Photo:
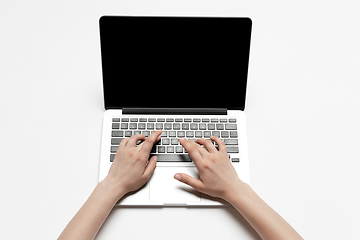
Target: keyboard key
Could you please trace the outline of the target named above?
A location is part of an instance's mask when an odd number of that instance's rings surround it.
[[[122,118],[121,121],[124,122],[129,122],[129,118]]]
[[[219,130],[224,130],[224,124],[220,123],[218,124],[216,124],[216,129]]]
[[[110,162],[113,162],[115,157],[115,154],[110,154]]]
[[[166,118],[166,122],[174,122],[174,118]]]
[[[237,119],[236,121],[236,118],[230,118],[229,121],[231,123],[236,123]]]
[[[154,129],[154,123],[147,123],[147,129]]]
[[[157,122],[165,122],[165,118],[157,118]]]
[[[237,130],[237,125],[232,123],[227,123],[229,124],[225,124],[225,129],[228,130]]]
[[[121,123],[121,129],[128,129],[128,123]]]
[[[131,137],[132,135],[132,131],[130,130],[126,130],[125,133],[125,137]]]
[[[224,138],[228,138],[229,136],[229,131],[221,131],[221,137]]]
[[[191,138],[194,137],[194,131],[186,131],[186,136],[187,138]]]
[[[123,137],[124,131],[120,130],[121,131],[112,131],[112,137]]]
[[[147,118],[140,118],[139,121],[142,122],[147,122]]]
[[[130,122],[138,122],[138,118],[130,118]]]
[[[183,119],[181,118],[175,118],[175,122],[183,122]]]
[[[156,130],[163,129],[163,123],[156,123],[156,127],[155,125]]]
[[[203,137],[206,138],[210,138],[211,134],[211,131],[204,131],[203,133]]]
[[[218,122],[218,118],[211,118],[211,122]]]
[[[120,118],[113,118],[112,121],[115,122],[120,122]]]
[[[164,125],[164,129],[169,130],[173,129],[172,128],[172,123],[165,123]]]
[[[208,118],[204,118],[203,117],[202,122],[210,122],[210,119]]]
[[[139,123],[138,125],[138,129],[145,129],[146,128],[146,124],[142,122],[143,123]]]
[[[220,137],[220,131],[212,131],[212,136],[219,137]]]
[[[231,139],[224,139],[224,143],[227,145],[238,145],[238,139],[233,139],[229,138]]]
[[[178,145],[179,143],[178,138],[171,138],[171,145]]]
[[[202,138],[202,131],[195,131],[195,137],[198,138]]]
[[[183,147],[181,146],[176,146],[176,153],[182,153],[183,151]]]
[[[160,162],[193,162],[188,154],[150,154],[150,157],[155,156],[157,156],[157,161]]]
[[[137,123],[130,123],[129,126],[130,129],[137,129]]]
[[[208,126],[208,130],[215,130],[215,124],[211,123],[209,123]]]
[[[115,146],[111,146],[111,148],[110,152],[112,153],[116,153],[119,146],[117,145],[113,145]]]
[[[231,161],[234,162],[240,162],[240,159],[238,158],[231,158]]]
[[[227,152],[228,153],[239,153],[239,149],[238,146],[234,146],[230,145],[231,146],[226,146]]]
[[[238,135],[237,131],[230,131],[230,137],[233,138],[237,138],[238,136]]]
[[[167,137],[168,133],[168,131],[162,131],[161,136],[162,137]]]
[[[165,146],[158,146],[158,153],[165,153]]]
[[[168,138],[162,138],[162,145],[169,145],[170,143],[170,139]]]
[[[193,122],[201,122],[201,119],[199,118],[195,118],[194,117]]]
[[[192,122],[192,119],[190,118],[184,118],[184,122]]]
[[[185,137],[185,131],[177,131],[177,137]]]
[[[148,118],[148,122],[156,122],[156,118]]]
[[[227,123],[227,119],[221,118],[220,121],[222,123]]]
[[[181,125],[179,124],[181,123],[174,123],[173,126],[173,130],[180,130]]]
[[[124,138],[111,138],[111,145],[119,145],[120,143]]]
[[[182,123],[182,130],[189,130],[189,124],[187,123]]]
[[[199,130],[206,130],[206,128],[207,128],[205,123],[200,123],[199,126]]]
[[[190,125],[190,129],[193,130],[197,130],[198,128],[198,124],[196,123],[191,123]]]
[[[176,131],[169,131],[169,137],[176,137]]]
[[[167,153],[174,153],[174,146],[167,146]],[[159,157],[158,155],[158,159],[159,161]]]
[[[119,129],[120,124],[118,123],[112,123],[112,129]]]
[[[142,134],[146,137],[148,137],[150,135],[150,131],[146,130],[141,132],[143,133]]]

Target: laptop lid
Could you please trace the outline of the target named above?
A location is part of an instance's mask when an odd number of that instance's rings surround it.
[[[246,88],[248,69],[249,55],[252,21],[248,18],[228,17],[156,17],[104,16],[100,19],[100,31],[103,83],[105,109],[140,108],[223,108],[231,110],[244,110],[245,106]]]

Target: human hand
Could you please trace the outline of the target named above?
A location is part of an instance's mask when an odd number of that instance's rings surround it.
[[[240,189],[243,183],[239,178],[227,154],[225,143],[218,137],[211,136],[211,140],[215,141],[218,144],[219,152],[210,141],[202,138],[192,141],[185,139],[179,139],[180,143],[186,150],[195,164],[199,172],[200,179],[196,179],[184,173],[179,173],[175,174],[174,178],[192,187],[198,191],[215,197],[219,197],[225,200],[227,200]],[[202,144],[206,149],[201,146]]]
[[[117,200],[127,193],[138,189],[147,182],[148,182],[156,167],[156,162],[157,158],[154,155],[149,161],[149,154],[154,144],[161,139],[161,134],[162,130],[156,130],[147,138],[141,134],[134,135],[129,138],[126,138],[121,141],[113,162],[108,174],[104,181],[108,183],[113,191]],[[139,140],[144,141],[137,146],[135,145]]]

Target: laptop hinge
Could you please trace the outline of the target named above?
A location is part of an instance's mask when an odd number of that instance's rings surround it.
[[[123,114],[170,114],[189,115],[226,115],[227,113],[227,109],[225,108],[123,108],[122,111]]]

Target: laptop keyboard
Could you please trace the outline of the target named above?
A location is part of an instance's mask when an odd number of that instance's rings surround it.
[[[239,158],[231,158],[231,153],[239,153],[237,123],[236,118],[139,118],[124,117],[120,118],[112,118],[112,133],[110,155],[110,162],[114,160],[115,154],[121,141],[125,138],[138,134],[142,134],[147,138],[154,130],[162,129],[161,140],[154,145],[149,156],[157,155],[158,162],[190,162],[192,161],[183,146],[179,143],[178,138],[186,138],[190,140],[194,140],[200,138],[210,139],[210,136],[215,136],[220,138],[225,143],[227,151],[232,162],[239,162]],[[216,148],[217,148],[217,144],[212,141]],[[137,145],[141,143],[140,140]]]

